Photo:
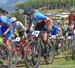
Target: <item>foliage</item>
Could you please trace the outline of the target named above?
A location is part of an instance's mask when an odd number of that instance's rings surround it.
[[[17,11],[12,15],[16,17],[18,21],[21,21],[24,25],[25,23],[24,14],[23,14],[18,11]]]
[[[24,9],[26,8],[33,7],[35,8],[46,5],[50,5],[51,7],[54,6],[60,7],[61,5],[62,7],[65,6],[69,7],[67,6],[71,7],[75,5],[75,0],[30,0],[29,2],[21,3],[22,4],[17,4],[16,7]]]

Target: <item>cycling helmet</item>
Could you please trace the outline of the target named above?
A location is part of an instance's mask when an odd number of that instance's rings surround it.
[[[16,17],[12,17],[11,20],[13,22],[17,20]]]
[[[30,15],[39,10],[29,9],[25,11],[25,14]]]

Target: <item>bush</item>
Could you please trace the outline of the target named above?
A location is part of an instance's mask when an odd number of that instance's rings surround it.
[[[25,19],[24,14],[19,12],[20,11],[17,11],[12,15],[16,17],[18,21],[21,21],[25,26]]]

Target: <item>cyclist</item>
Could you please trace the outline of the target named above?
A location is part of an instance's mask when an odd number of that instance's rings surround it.
[[[57,35],[58,34],[62,35],[62,28],[57,25],[53,25],[52,27],[51,34],[53,35]]]
[[[69,25],[70,29],[75,30],[75,16],[74,9],[72,8],[68,17],[69,23]]]
[[[44,32],[41,34],[42,38],[42,39],[44,43],[49,45],[50,47],[50,43],[51,43],[49,39],[48,38],[48,33],[47,32],[49,32],[49,33],[52,32],[53,34],[57,34],[59,29],[54,25],[52,19],[49,17],[38,11],[32,11],[26,14],[31,18],[31,20],[29,29],[30,31],[30,28],[33,22],[35,26],[35,30],[38,30]],[[48,64],[49,62],[48,63],[49,57],[47,56],[48,57],[44,56],[44,57],[46,60]]]
[[[22,39],[20,41],[22,41],[24,39],[24,41],[23,42],[25,42],[25,44],[24,45],[28,45],[27,35],[25,31],[26,31],[26,29],[22,23],[23,22],[17,21],[16,17],[13,17],[11,19],[12,20],[12,23],[14,28],[14,32],[15,32],[14,34],[17,32],[19,34],[19,37]],[[24,57],[24,55],[22,54],[21,53],[20,50],[18,50],[18,55],[19,57],[18,58],[19,58],[19,60],[21,60],[21,55],[22,55],[22,57]],[[23,45],[23,44],[22,44]]]
[[[1,27],[0,28],[1,32],[1,36],[4,37],[5,37],[6,41],[6,45],[7,44],[9,49],[11,49],[11,40],[13,33],[13,27],[12,29],[13,25],[12,27],[12,21],[6,16],[1,13],[0,14],[0,23]]]
[[[59,40],[58,36],[62,36],[62,28],[60,24],[59,26],[59,22],[58,24],[53,24],[52,27],[51,32],[52,38],[56,39],[56,42],[60,42],[58,44],[54,44],[56,45],[55,48],[55,49],[58,55],[58,48],[60,48],[62,44],[61,43],[60,38]]]
[[[68,36],[72,36],[73,35],[73,31],[75,26],[75,16],[73,8],[70,10],[70,13],[68,17],[69,24],[68,25],[67,32],[68,30]]]
[[[52,27],[52,23],[53,23],[52,19],[49,18],[49,17],[38,11],[30,10],[30,11],[26,13],[30,18],[30,20],[31,20],[29,24],[29,28],[28,31],[29,31],[32,25],[33,22],[35,25],[35,30],[43,31],[42,36],[42,40],[43,38],[44,43],[48,43],[47,40],[47,32],[45,31],[49,31]],[[50,43],[49,42],[49,44],[50,44]]]
[[[26,31],[26,29],[22,23],[23,22],[17,21],[16,17],[12,17],[11,19],[14,27],[14,31],[19,33],[19,37],[22,37],[23,36],[25,31]]]
[[[27,39],[28,37],[27,36],[26,29],[22,23],[23,22],[17,21],[16,17],[13,17],[11,18],[14,29],[14,32],[18,32],[19,33],[19,37],[22,38],[26,39],[25,40],[26,45],[28,45],[28,40]]]
[[[68,15],[69,24],[73,23],[74,25],[75,23],[75,17],[74,10],[72,8],[70,11],[69,17]]]

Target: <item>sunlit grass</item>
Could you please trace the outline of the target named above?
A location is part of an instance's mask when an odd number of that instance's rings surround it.
[[[39,68],[74,68],[75,66],[75,61],[73,60],[72,59],[71,55],[69,56],[65,57],[67,56],[64,57],[60,56],[62,57],[57,57],[55,58],[53,63],[48,65],[44,64],[39,66]],[[43,60],[43,62],[44,62],[44,61]]]

